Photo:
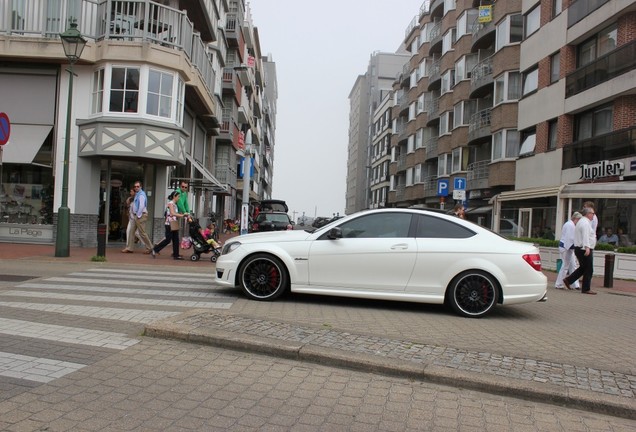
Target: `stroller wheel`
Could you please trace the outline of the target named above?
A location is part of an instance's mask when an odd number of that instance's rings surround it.
[[[217,256],[213,254],[210,258],[211,262],[216,263],[217,259]]]
[[[201,257],[197,254],[193,254],[190,259],[195,262],[199,260],[200,258]]]

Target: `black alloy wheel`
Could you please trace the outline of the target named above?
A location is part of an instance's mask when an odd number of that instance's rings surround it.
[[[258,300],[273,300],[281,296],[289,287],[289,280],[285,266],[278,258],[268,254],[257,254],[249,257],[241,264],[238,275],[240,288],[248,298]]]
[[[489,314],[498,302],[498,285],[492,275],[482,271],[474,270],[464,272],[455,277],[451,283],[450,287],[449,298],[452,308],[459,314],[466,317],[479,318]]]

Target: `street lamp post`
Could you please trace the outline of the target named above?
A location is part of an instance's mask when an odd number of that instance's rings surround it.
[[[55,257],[69,257],[70,229],[70,210],[68,206],[68,191],[69,161],[71,126],[71,115],[73,84],[73,66],[79,59],[87,41],[81,35],[77,27],[77,23],[71,21],[70,28],[60,34],[64,52],[70,63],[69,70],[69,87],[67,105],[66,132],[65,140],[63,165],[62,196],[61,205],[58,210],[55,252]]]

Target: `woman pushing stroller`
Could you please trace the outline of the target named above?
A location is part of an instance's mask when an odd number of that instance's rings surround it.
[[[177,209],[177,203],[180,197],[180,191],[173,191],[168,197],[168,201],[165,213],[165,238],[159,243],[152,248],[151,253],[154,259],[155,257],[166,246],[172,241],[173,259],[178,260],[183,260],[183,257],[179,253],[179,225],[178,218],[187,217],[189,214],[179,213]]]

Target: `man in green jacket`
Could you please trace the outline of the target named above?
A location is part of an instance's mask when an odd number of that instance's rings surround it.
[[[176,190],[180,193],[180,197],[177,203],[178,212],[182,214],[186,214],[190,213],[190,208],[188,200],[188,189],[189,185],[187,181],[180,181],[180,187]]]

